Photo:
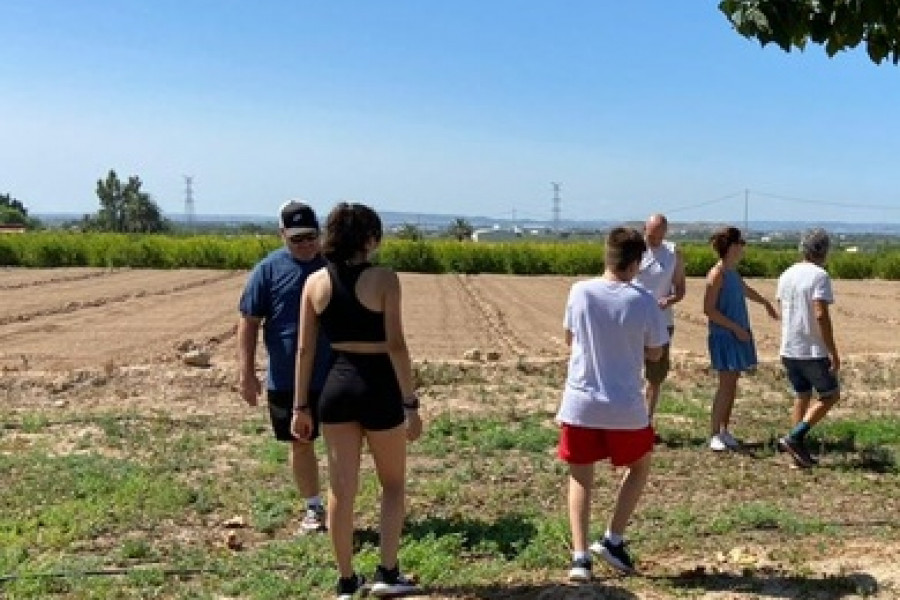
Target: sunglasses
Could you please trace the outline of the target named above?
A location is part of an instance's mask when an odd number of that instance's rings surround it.
[[[307,243],[315,241],[319,239],[319,233],[307,233],[305,234],[300,234],[292,236],[288,238],[291,243],[299,244],[300,243]]]

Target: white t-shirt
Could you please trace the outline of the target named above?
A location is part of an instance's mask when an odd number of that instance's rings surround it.
[[[673,281],[677,259],[675,242],[663,241],[657,248],[648,247],[642,258],[638,272],[633,281],[646,289],[658,300],[671,295],[673,291]],[[664,309],[667,326],[674,326],[674,312],[671,306]]]
[[[780,355],[789,358],[807,359],[828,357],[828,353],[814,311],[814,301],[819,300],[830,304],[834,302],[831,278],[823,268],[810,262],[801,262],[793,265],[783,272],[778,281],[776,295],[781,305],[782,332],[780,350]]]
[[[563,326],[572,333],[572,347],[563,397],[556,419],[562,423],[593,428],[636,430],[650,425],[642,390],[643,384],[644,347],[661,347],[669,341],[666,322],[653,295],[635,284],[595,278],[575,283],[570,290]]]

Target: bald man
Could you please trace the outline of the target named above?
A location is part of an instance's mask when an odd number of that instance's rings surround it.
[[[641,261],[639,271],[633,281],[647,290],[657,299],[658,305],[663,312],[671,336],[674,331],[674,314],[672,306],[683,299],[686,289],[685,271],[683,259],[674,242],[665,239],[669,222],[663,214],[652,214],[645,223],[643,232],[647,247]],[[648,413],[652,422],[659,398],[662,383],[667,377],[670,367],[670,343],[664,346],[662,358],[657,362],[645,361],[645,396]]]

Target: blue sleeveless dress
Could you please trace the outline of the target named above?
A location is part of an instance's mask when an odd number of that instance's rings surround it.
[[[756,366],[758,362],[753,338],[745,342],[740,341],[731,331],[709,321],[708,345],[712,368],[717,371],[746,371]],[[748,330],[750,329],[749,316],[742,281],[739,274],[734,269],[726,269],[723,274],[723,280],[715,307],[724,315]]]

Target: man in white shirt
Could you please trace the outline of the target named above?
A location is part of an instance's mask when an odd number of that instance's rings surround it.
[[[654,439],[642,392],[642,368],[645,359],[658,360],[668,339],[666,323],[654,297],[646,290],[632,283],[646,245],[640,233],[632,228],[617,227],[610,232],[606,240],[605,271],[601,277],[575,283],[570,290],[564,320],[565,336],[571,352],[563,397],[556,418],[561,427],[558,456],[569,465],[568,500],[574,562],[568,576],[574,582],[590,581],[592,562],[589,550],[597,553],[616,570],[625,573],[634,573],[634,563],[625,548],[624,531],[647,482]],[[608,458],[613,466],[626,466],[626,473],[620,485],[615,505],[603,539],[588,546],[590,503],[595,463]]]
[[[648,290],[656,299],[664,315],[671,339],[674,332],[674,316],[673,305],[682,300],[686,291],[686,280],[683,259],[674,242],[664,239],[667,233],[668,223],[665,216],[657,213],[649,216],[644,226],[644,237],[647,247],[642,257],[638,272],[633,281]],[[670,342],[663,347],[663,357],[658,361],[646,361],[644,367],[644,376],[645,380],[644,393],[649,416],[652,421],[660,395],[661,386],[667,377],[670,367]]]
[[[792,417],[792,431],[778,441],[779,448],[790,454],[798,466],[806,468],[814,465],[816,461],[805,447],[805,438],[810,429],[824,417],[840,396],[840,387],[837,375],[840,368],[840,360],[834,339],[829,307],[834,301],[831,278],[823,267],[830,245],[829,237],[823,229],[814,229],[804,235],[800,245],[803,259],[783,272],[778,281],[777,297],[781,305],[782,327],[780,354],[788,379],[796,396]],[[813,389],[818,395],[817,401],[811,404]]]

